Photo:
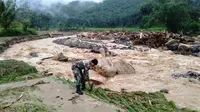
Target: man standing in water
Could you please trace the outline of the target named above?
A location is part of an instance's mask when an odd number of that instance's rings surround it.
[[[85,82],[88,81],[89,81],[89,70],[96,66],[98,64],[98,60],[97,59],[94,59],[90,60],[86,60],[77,62],[72,64],[72,69],[76,82],[76,93],[80,94],[78,95],[83,95],[82,89],[83,91],[85,88]]]

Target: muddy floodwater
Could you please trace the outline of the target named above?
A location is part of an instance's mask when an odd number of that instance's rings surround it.
[[[99,53],[93,53],[86,49],[70,48],[70,47],[53,43],[54,40],[59,39],[68,38],[66,37],[60,37],[58,38],[51,38],[39,40],[20,43],[12,46],[0,55],[0,60],[7,59],[11,59],[22,60],[30,64],[35,66],[40,72],[47,70],[55,75],[59,77],[64,77],[69,79],[74,80],[72,75],[71,66],[71,62],[61,62],[50,59],[47,59],[38,64],[42,59],[46,57],[50,57],[58,53],[62,52],[66,57],[78,59],[83,60],[81,59],[98,58],[100,61],[100,65],[105,64],[100,60],[109,60],[114,63],[112,60],[122,60],[132,66],[136,70],[132,74],[127,71],[123,72],[123,74],[117,74],[116,76],[107,78],[98,74],[92,70],[90,76],[93,79],[98,80],[104,83],[101,87],[108,88],[112,90],[119,91],[124,88],[127,91],[137,91],[154,92],[162,90],[160,89],[165,89],[169,90],[169,94],[164,94],[168,99],[174,101],[178,106],[183,107],[188,107],[192,109],[196,109],[200,110],[200,81],[192,81],[186,78],[182,78],[174,79],[171,74],[178,73],[184,73],[190,71],[200,72],[200,59],[199,57],[179,55],[173,53],[173,52],[166,50],[150,49],[142,51],[143,50],[115,49],[109,49],[113,52],[118,56],[110,56],[106,57]],[[34,57],[30,56],[31,51],[37,53],[38,57]],[[113,66],[122,66],[124,65],[116,62]],[[141,49],[143,48],[140,46],[135,46]],[[71,36],[71,38],[76,38],[76,36]],[[106,42],[109,44],[109,41],[103,41]]]

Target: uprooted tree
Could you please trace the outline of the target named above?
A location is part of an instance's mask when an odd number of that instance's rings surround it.
[[[14,21],[17,9],[16,8],[16,0],[11,0],[3,1],[5,0],[0,0],[0,25],[5,29],[3,30],[7,30],[9,28],[13,21]]]

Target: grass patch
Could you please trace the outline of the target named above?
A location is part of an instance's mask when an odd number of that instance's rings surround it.
[[[49,31],[57,30],[62,31],[101,31],[99,32],[104,31],[109,31],[111,30],[116,31],[120,31],[124,30],[132,32],[137,32],[141,30],[146,31],[153,31],[158,32],[163,31],[168,29],[165,27],[155,27],[147,28],[133,27],[122,27],[108,28],[99,28],[85,27],[67,27],[69,28],[65,28],[61,30],[57,28],[50,29]]]
[[[16,97],[19,97],[22,93],[23,95],[24,96],[20,99],[24,101],[29,101],[31,99],[33,101],[38,101],[40,102],[41,100],[35,96],[32,96],[28,93],[31,93],[37,89],[39,89],[35,86],[32,87],[26,86],[25,87],[13,88],[6,89],[0,92],[0,99],[3,101],[0,101],[0,108],[4,107],[7,103],[8,104],[9,103],[5,101],[9,101],[9,99],[16,99]]]
[[[141,30],[146,31],[159,31],[157,32],[166,30],[166,28],[162,27],[155,27],[144,29],[142,29],[138,27],[127,27],[123,28],[85,28],[80,30],[87,31],[110,31],[108,30],[120,31],[124,30],[133,32],[137,32]]]
[[[22,28],[11,28],[7,30],[7,31],[1,28],[0,29],[0,37],[9,36],[16,36],[31,35],[36,35],[37,33],[35,29],[30,29],[32,28],[27,29],[26,33]]]
[[[50,111],[52,109],[48,109],[51,107],[48,107],[48,106],[44,104],[40,104],[28,103],[24,103],[24,104],[16,106],[13,106],[4,110],[4,112],[55,112],[53,111],[54,110]]]
[[[36,73],[38,72],[36,68],[22,61],[12,60],[2,60],[4,61],[0,61],[0,84],[13,82],[17,81],[21,81],[26,79],[27,77],[24,76],[29,76],[33,78],[36,78],[37,77]]]
[[[53,112],[56,110],[52,107],[54,106],[49,106],[45,104],[42,103],[42,99],[32,94],[35,90],[40,90],[35,86],[26,86],[24,87],[8,89],[4,90],[0,92],[0,111],[3,112]],[[2,107],[4,107],[10,103],[8,102],[15,101],[15,99],[21,95],[22,93],[23,95],[23,96],[20,100],[9,107],[5,109]]]
[[[108,89],[96,88],[95,88],[91,91],[88,90],[90,89],[86,89],[85,93],[88,95],[93,97],[94,98],[101,99],[102,101],[110,103],[122,108],[130,112],[197,112],[199,111],[194,111],[187,109],[179,109],[172,101],[168,101],[163,94],[159,92],[151,93],[147,93],[139,91],[137,92],[122,92],[124,93],[112,91]],[[75,85],[75,83],[65,79],[57,79],[59,80],[66,84],[69,84],[74,87]]]
[[[19,95],[23,92],[27,92],[25,91],[30,92],[32,92],[36,90],[38,88],[35,86],[30,87],[28,86],[24,86],[26,87],[13,88],[9,88],[2,91],[0,91],[0,97],[4,97],[14,95]]]

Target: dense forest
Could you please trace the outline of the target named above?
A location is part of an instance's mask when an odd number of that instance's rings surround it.
[[[22,27],[25,31],[29,27],[34,28],[38,30],[50,30],[54,29],[65,30],[69,30],[82,28],[89,27],[99,27],[103,28],[110,27],[134,27],[147,28],[156,26],[161,27],[166,27],[169,31],[177,33],[178,32],[182,32],[186,34],[191,34],[199,32],[200,20],[200,0],[104,0],[103,2],[97,3],[90,1],[73,1],[67,4],[58,3],[48,6],[41,4],[41,0],[36,0],[32,1],[28,0],[21,0],[16,2],[15,0],[9,0],[5,1],[1,0],[0,7],[0,12],[1,16],[0,25],[6,30],[10,28],[15,28]]]

